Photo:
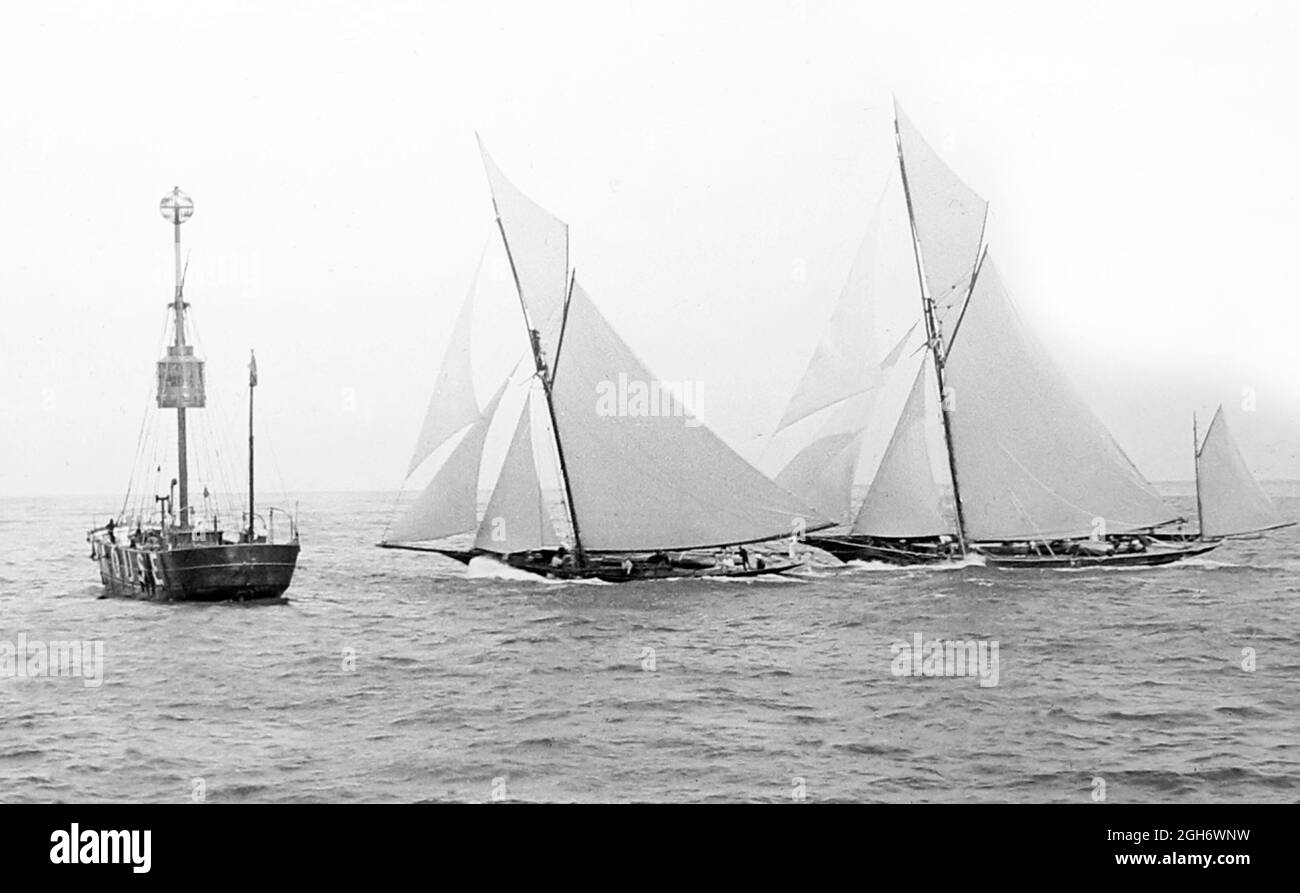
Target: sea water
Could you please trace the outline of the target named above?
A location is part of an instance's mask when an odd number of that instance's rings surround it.
[[[1169,567],[1131,570],[1009,571],[975,566],[903,569],[818,562],[799,578],[611,584],[546,582],[477,564],[472,570],[438,556],[376,549],[394,501],[390,494],[301,495],[302,553],[287,605],[171,604],[105,599],[83,535],[116,504],[102,498],[0,499],[0,652],[9,644],[8,673],[0,654],[0,801],[302,802],[307,801],[971,801],[1140,802],[1295,801],[1300,795],[1300,535],[1292,528]],[[101,663],[59,675],[74,645]],[[980,644],[998,663],[994,684],[977,667]],[[47,646],[46,665],[16,665],[36,643]],[[1300,517],[1300,498],[1282,497],[1278,504],[1289,517]],[[952,663],[970,645],[973,666]]]

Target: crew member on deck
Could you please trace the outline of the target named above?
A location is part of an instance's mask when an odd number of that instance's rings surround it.
[[[743,545],[738,547],[738,551],[743,569],[748,570],[750,569],[749,554]]]
[[[107,521],[106,530],[111,543],[116,544],[114,529],[116,525],[115,519],[111,518]]]
[[[567,550],[565,546],[561,544],[557,549],[550,562],[552,567],[557,568],[564,566],[567,562],[568,556]]]

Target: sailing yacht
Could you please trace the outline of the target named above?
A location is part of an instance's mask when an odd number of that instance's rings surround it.
[[[861,559],[901,564],[934,563],[975,555],[988,564],[1003,567],[1063,567],[1167,564],[1208,550],[1212,543],[1167,543],[1150,534],[1182,520],[1146,480],[1020,320],[985,240],[989,203],[959,179],[895,104],[895,141],[920,301],[918,365],[884,457],[848,532],[811,537],[808,541],[844,560]],[[951,500],[945,500],[932,472],[926,421],[929,402],[935,402]],[[888,363],[863,358],[879,374],[898,361],[892,350]],[[776,479],[790,482],[802,476],[788,467]],[[820,374],[816,354],[807,374]],[[857,300],[875,298],[859,292]]]
[[[1193,416],[1193,430],[1198,528],[1194,533],[1157,533],[1156,538],[1177,542],[1199,542],[1215,543],[1230,539],[1257,538],[1267,532],[1293,526],[1298,522],[1286,521],[1253,475],[1229,427],[1221,404],[1217,409],[1202,441]]]
[[[446,456],[430,482],[392,526],[379,546],[438,553],[463,563],[484,555],[526,571],[559,579],[594,578],[615,582],[673,577],[753,576],[789,572],[801,563],[744,551],[746,544],[801,538],[805,532],[831,527],[834,522],[763,475],[692,415],[682,395],[656,378],[614,330],[569,267],[568,225],[528,198],[507,179],[480,144],[499,229],[512,272],[528,345],[523,406],[485,510],[477,512],[479,477],[487,438],[512,379],[508,377],[481,410],[476,399],[469,345],[475,293],[473,287],[460,312],[408,470],[408,478],[437,452]],[[539,461],[553,464],[560,497],[555,507],[540,482]],[[448,538],[472,533],[473,544],[453,545]]]
[[[172,339],[165,357],[158,362],[155,396],[158,408],[176,410],[177,466],[166,495],[129,487],[122,509],[104,525],[89,532],[90,558],[96,562],[106,594],[152,600],[205,601],[278,599],[290,586],[300,549],[296,516],[270,506],[265,517],[255,513],[254,472],[253,395],[257,382],[256,362],[250,355],[248,455],[249,470],[247,512],[236,530],[226,530],[215,495],[204,488],[202,510],[190,493],[189,412],[206,406],[205,364],[195,353],[187,318],[190,305],[184,298],[184,273],[181,263],[181,227],[192,215],[195,207],[190,197],[176,187],[159,203],[162,216],[173,224],[176,284],[169,310]],[[277,535],[275,516],[278,511],[283,519]]]

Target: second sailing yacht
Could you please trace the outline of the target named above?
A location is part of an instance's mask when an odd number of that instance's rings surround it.
[[[689,413],[681,394],[654,377],[611,326],[569,268],[567,225],[518,191],[483,150],[497,221],[512,271],[528,345],[527,396],[485,511],[477,514],[479,468],[489,428],[508,384],[503,384],[482,411],[477,405],[468,348],[473,292],[461,313],[407,476],[453,438],[460,437],[429,484],[393,526],[380,546],[436,552],[463,562],[488,554],[518,569],[556,578],[596,578],[613,582],[670,577],[749,576],[788,572],[799,563],[745,551],[745,544],[801,538],[805,532],[831,527],[832,521],[764,476]],[[538,458],[555,460],[559,485],[560,531],[539,477]],[[434,545],[440,540],[472,531],[473,546]],[[637,391],[645,400],[605,399],[617,383],[617,390]]]
[[[1182,520],[1147,481],[1019,319],[986,244],[987,201],[958,178],[895,105],[895,142],[920,300],[920,363],[910,392],[877,473],[849,533],[808,538],[809,542],[843,559],[879,560],[901,564],[946,561],[974,553],[990,564],[1007,567],[1036,567],[1164,564],[1209,550],[1211,544],[1169,544],[1150,534]],[[951,502],[948,510],[932,475],[924,424],[928,392],[936,400]]]

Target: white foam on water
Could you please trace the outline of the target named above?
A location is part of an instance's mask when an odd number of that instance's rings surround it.
[[[466,579],[497,579],[540,583],[548,585],[563,585],[564,581],[551,579],[509,565],[489,556],[473,556],[466,568]]]

